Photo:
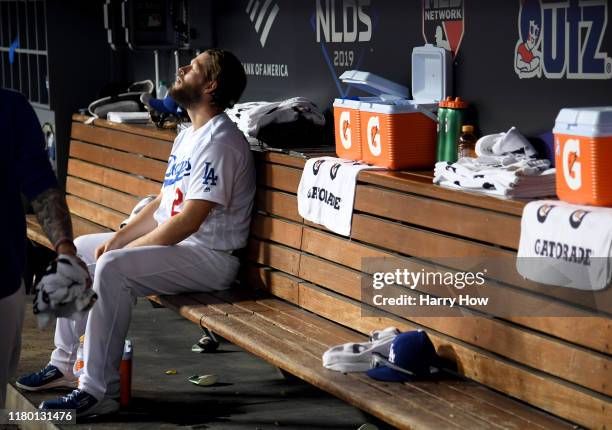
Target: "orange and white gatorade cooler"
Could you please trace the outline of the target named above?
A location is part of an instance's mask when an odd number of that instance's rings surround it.
[[[335,129],[336,154],[340,158],[352,160],[361,160],[361,148],[359,118],[359,111],[360,101],[349,99],[336,99],[333,104]]]
[[[360,104],[360,120],[362,155],[362,160],[370,164],[396,170],[410,168],[431,168],[435,164],[437,117],[433,112],[437,109],[439,101],[445,98],[449,91],[451,67],[451,56],[449,51],[429,45],[414,48],[412,55],[412,74],[413,100],[409,100],[396,90],[397,85],[371,74],[364,76],[355,75],[353,80],[343,80],[379,96],[376,100],[362,100]]]
[[[591,108],[572,108],[562,109],[557,117],[554,130],[556,171],[556,187],[558,198],[569,203],[602,206],[612,206],[612,107],[593,107]]]
[[[351,70],[343,73],[340,78],[344,83],[348,83],[366,92],[374,95],[374,97],[364,97],[349,99],[336,98],[333,104],[334,110],[336,153],[342,159],[361,160],[363,144],[361,139],[360,108],[361,104],[367,101],[394,100],[407,99],[410,93],[408,88],[370,73]]]

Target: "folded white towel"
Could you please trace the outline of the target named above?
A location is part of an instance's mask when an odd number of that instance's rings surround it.
[[[559,201],[543,200],[528,203],[524,208],[521,223],[521,235],[517,259],[517,270],[522,276],[537,282],[583,290],[601,290],[609,284],[612,276],[611,260],[612,252],[612,208],[604,208],[573,205]]]
[[[358,162],[331,157],[321,157],[308,160],[304,168],[298,188],[298,213],[304,218],[312,222],[323,225],[332,231],[345,236],[350,236],[355,191],[357,175],[363,169],[381,169]]]
[[[555,195],[555,169],[549,169],[550,162],[546,160],[524,159],[517,159],[513,156],[508,156],[504,160],[489,156],[476,158],[463,157],[455,163],[441,162],[436,163],[434,171],[434,183],[449,187],[474,191],[492,195],[511,197],[543,197]]]

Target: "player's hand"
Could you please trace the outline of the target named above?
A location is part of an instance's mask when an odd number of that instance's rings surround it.
[[[106,252],[116,249],[121,249],[124,245],[116,233],[109,240],[98,247],[95,251],[95,258],[96,260]]]

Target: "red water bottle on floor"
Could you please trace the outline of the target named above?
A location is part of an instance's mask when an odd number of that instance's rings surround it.
[[[133,346],[131,340],[126,339],[122,358],[120,366],[120,406],[124,407],[128,406],[131,400],[132,371]]]

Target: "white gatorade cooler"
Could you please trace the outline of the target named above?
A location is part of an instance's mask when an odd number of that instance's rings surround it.
[[[554,132],[556,171],[556,188],[558,197],[562,200],[570,203],[600,206],[612,206],[612,106],[607,107],[573,108],[562,109],[556,119]]]

